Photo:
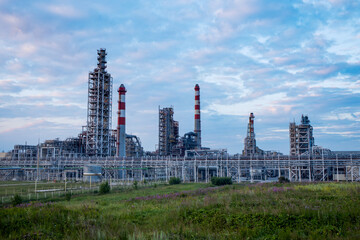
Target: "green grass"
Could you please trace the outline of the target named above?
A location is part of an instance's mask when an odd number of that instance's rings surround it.
[[[360,239],[360,183],[320,183],[306,184],[296,183],[274,184],[237,184],[215,188],[207,184],[196,183],[196,184],[162,185],[156,187],[142,187],[138,189],[123,189],[106,195],[83,195],[73,196],[70,202],[64,201],[48,204],[33,203],[29,206],[7,207],[0,209],[0,239],[7,239],[37,238],[50,239],[231,239]]]
[[[34,181],[30,182],[0,182],[0,196],[7,196],[11,195],[20,194],[34,193],[35,191],[35,185]],[[49,182],[39,181],[37,184],[37,190],[41,190],[62,189],[62,191],[65,187],[65,182],[64,181],[58,182]],[[90,183],[78,182],[68,182],[67,181],[66,186],[69,189],[74,188],[79,188],[81,187],[86,188],[90,187]],[[101,183],[92,183],[92,186],[97,186]]]

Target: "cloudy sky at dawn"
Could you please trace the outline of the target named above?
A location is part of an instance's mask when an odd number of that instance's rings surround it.
[[[97,49],[107,48],[108,72],[113,76],[113,128],[116,128],[117,89],[122,82],[127,89],[127,133],[139,136],[145,149],[153,152],[158,141],[158,107],[174,106],[175,112],[174,119],[180,121],[180,135],[193,130],[194,120],[194,84],[199,83],[201,94],[202,145],[217,149],[226,148],[232,154],[242,152],[249,113],[254,112],[257,145],[264,150],[275,150],[289,154],[289,121],[299,123],[302,114],[308,115],[314,130],[315,144],[334,150],[360,150],[360,1],[334,0],[271,1],[259,0],[229,0],[115,1],[80,1],[0,0],[0,151],[10,151],[15,144],[32,144],[49,139],[77,136],[86,122],[88,73],[96,67]]]

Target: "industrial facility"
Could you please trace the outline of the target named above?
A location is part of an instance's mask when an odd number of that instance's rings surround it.
[[[163,108],[161,110],[159,106],[159,146],[158,150],[160,156],[167,156],[172,155],[172,154],[174,150],[173,149],[177,143],[179,139],[179,122],[174,120],[173,117],[174,111],[173,107]]]
[[[295,122],[289,124],[290,146],[290,154],[291,156],[302,155],[307,155],[312,154],[312,150],[314,146],[313,128],[310,124],[310,120],[309,120],[308,116],[306,116],[302,115],[301,120],[301,124],[297,125],[296,124]]]
[[[194,106],[194,131],[185,132],[182,138],[179,132],[179,122],[174,120],[174,107],[159,108],[158,147],[154,152],[145,152],[138,136],[126,134],[126,94],[127,90],[122,83],[118,89],[118,100],[117,123],[116,129],[112,129],[112,100],[113,78],[107,71],[106,50],[101,48],[97,53],[97,67],[88,74],[88,91],[87,122],[78,136],[60,140],[56,138],[52,140],[47,140],[37,145],[15,145],[13,150],[0,159],[0,180],[20,180],[24,181],[43,180],[57,180],[70,179],[87,181],[93,173],[103,180],[111,178],[120,181],[166,181],[171,177],[178,177],[185,182],[208,182],[212,176],[227,176],[238,182],[245,181],[275,181],[279,177],[283,176],[292,181],[326,181],[335,180],[360,181],[360,152],[335,152],[315,145],[313,130],[308,116],[302,116],[299,126],[294,122],[290,123],[289,130],[290,154],[284,155],[275,151],[268,151],[260,149],[256,144],[254,123],[255,113],[250,113],[243,147],[239,146],[242,150],[242,154],[229,155],[226,149],[213,149],[202,146],[201,128],[200,87],[197,83],[194,88],[195,97]]]
[[[218,150],[202,147],[201,142],[201,130],[200,107],[200,88],[197,83],[194,88],[195,92],[194,117],[194,131],[186,132],[183,137],[179,137],[179,122],[173,119],[174,111],[173,107],[159,109],[159,148],[158,152],[160,156],[171,156],[175,157],[192,156],[201,156],[219,154],[223,154],[225,150]]]
[[[118,90],[119,94],[118,107],[118,121],[116,129],[112,129],[112,96],[113,80],[110,73],[106,71],[107,65],[106,56],[107,54],[105,49],[101,49],[97,51],[97,67],[88,74],[88,93],[87,116],[87,125],[82,127],[82,130],[78,137],[72,137],[65,140],[60,140],[56,138],[52,140],[46,140],[37,146],[32,145],[15,145],[13,150],[5,156],[16,161],[23,158],[31,158],[39,156],[41,158],[57,158],[62,157],[69,158],[92,157],[107,157],[111,156],[126,157],[141,157],[144,153],[140,139],[134,135],[129,135],[125,133],[125,95],[126,91],[125,87],[122,83]]]

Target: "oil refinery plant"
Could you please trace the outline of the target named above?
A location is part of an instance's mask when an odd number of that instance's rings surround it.
[[[178,177],[185,182],[208,182],[212,176],[227,176],[232,177],[234,181],[270,181],[282,176],[286,177],[291,181],[322,181],[337,180],[360,181],[360,152],[337,152],[315,145],[313,130],[308,116],[302,116],[299,126],[295,122],[289,123],[289,137],[290,151],[288,156],[275,151],[268,151],[260,149],[256,143],[254,122],[255,114],[250,112],[242,154],[229,155],[226,149],[212,149],[202,145],[201,128],[200,87],[197,83],[194,88],[194,129],[181,136],[179,132],[179,122],[174,119],[174,110],[173,106],[158,108],[159,121],[158,130],[158,148],[153,152],[145,152],[138,136],[126,134],[126,96],[127,90],[123,84],[118,87],[117,121],[116,128],[112,129],[112,100],[113,78],[107,71],[106,50],[101,48],[97,53],[97,66],[88,74],[88,89],[87,120],[77,137],[73,137],[62,140],[56,138],[52,140],[47,140],[37,145],[15,145],[13,149],[0,159],[0,180],[13,180],[32,181],[36,178],[51,180],[74,179],[86,181],[85,173],[94,169],[101,172],[101,179],[113,179],[131,181],[165,181],[174,176]],[[37,165],[41,168],[39,175],[33,167]]]

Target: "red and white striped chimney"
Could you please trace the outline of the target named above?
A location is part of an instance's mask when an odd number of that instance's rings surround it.
[[[195,88],[195,116],[194,133],[196,133],[197,134],[195,139],[197,144],[197,148],[201,148],[201,129],[200,112],[200,88],[198,84],[196,84],[194,90]]]
[[[121,84],[118,90],[119,94],[118,107],[118,115],[117,134],[117,138],[116,145],[117,143],[116,150],[116,156],[120,157],[124,157],[126,156],[125,145],[125,137],[126,139],[125,130],[125,98],[126,90],[123,84]]]

